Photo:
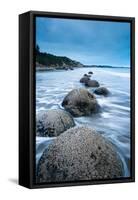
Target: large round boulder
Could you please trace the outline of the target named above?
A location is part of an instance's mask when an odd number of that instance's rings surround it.
[[[92,129],[85,127],[75,127],[77,128],[72,128],[68,130],[62,134],[49,145],[48,149],[44,151],[39,161],[37,169],[37,183],[50,182],[75,181],[85,180],[106,179],[110,179],[119,178],[123,176],[123,166],[122,162],[120,158],[116,152],[115,147],[106,139],[101,135]]]
[[[106,87],[98,87],[100,88],[96,88],[94,91],[94,93],[98,95],[102,95],[106,96],[109,95],[110,92],[109,91]]]
[[[60,135],[62,133],[68,129],[75,126],[74,120],[73,119],[71,115],[67,112],[63,110],[59,109],[54,109],[56,110],[50,110],[43,112],[37,116],[36,125],[36,135],[39,136],[43,137],[46,136],[52,137]]]
[[[85,83],[90,80],[90,77],[87,75],[85,75],[80,79],[80,83]]]
[[[99,87],[100,85],[98,81],[94,80],[89,80],[85,82],[85,86],[90,87]]]
[[[95,95],[90,93],[90,92],[85,89],[72,89],[74,90],[70,91],[64,99],[62,103],[62,106],[69,112],[74,116],[76,117],[81,116],[85,116],[90,115],[90,114],[98,111],[99,106],[97,101]]]

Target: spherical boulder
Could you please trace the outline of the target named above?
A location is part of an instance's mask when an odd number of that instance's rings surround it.
[[[69,112],[74,116],[76,117],[81,116],[85,116],[89,115],[98,111],[99,107],[98,103],[94,94],[92,94],[88,91],[85,89],[72,89],[74,90],[70,91],[64,99],[62,103],[62,106]]]
[[[68,130],[62,134],[49,145],[48,149],[44,151],[39,161],[37,169],[37,183],[50,182],[75,181],[85,180],[106,179],[110,179],[119,178],[123,176],[123,165],[121,160],[116,151],[114,146],[106,139],[101,135],[94,130],[87,127],[75,127],[77,128],[72,128]]]
[[[90,87],[99,87],[100,85],[98,81],[94,80],[87,80],[89,81],[85,82],[85,86]]]
[[[93,74],[93,72],[91,71],[89,71],[88,74]]]
[[[106,96],[109,95],[110,92],[109,91],[106,87],[98,87],[100,88],[96,88],[94,91],[95,94],[100,95]]]
[[[90,80],[90,77],[89,77],[85,75],[80,79],[80,83],[85,83]]]
[[[36,125],[36,135],[39,136],[43,137],[46,136],[52,137],[60,135],[62,133],[68,129],[75,126],[74,120],[73,119],[71,115],[67,112],[63,110],[59,109],[54,109],[56,110],[49,110],[42,113],[37,116]]]

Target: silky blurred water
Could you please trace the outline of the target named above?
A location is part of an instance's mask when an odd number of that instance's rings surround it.
[[[61,105],[63,99],[68,92],[75,88],[84,88],[85,86],[79,82],[80,78],[86,73],[90,71],[93,71],[92,79],[97,80],[101,85],[106,87],[110,90],[111,94],[107,97],[100,96],[96,95],[98,102],[102,108],[100,113],[89,116],[74,118],[77,125],[87,125],[97,130],[107,138],[115,145],[118,152],[124,164],[124,176],[129,176],[130,148],[130,68],[76,68],[78,69],[63,71],[36,71],[36,114],[44,110],[59,108],[63,109]],[[36,142],[36,161],[38,161],[45,147],[51,140],[47,138],[43,138],[37,137]],[[91,88],[86,88],[91,92],[94,90]]]

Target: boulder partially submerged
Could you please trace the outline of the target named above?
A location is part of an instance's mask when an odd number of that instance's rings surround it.
[[[89,71],[88,74],[93,74],[93,72],[91,71]]]
[[[92,94],[88,91],[85,89],[81,89],[75,89],[69,92],[65,97],[62,103],[62,106],[69,112],[74,116],[76,117],[81,116],[85,116],[89,115],[98,111],[99,107],[98,103],[94,94]]]
[[[85,75],[80,79],[80,83],[85,83],[90,80],[90,77],[86,75]]]
[[[87,127],[75,127],[77,128],[72,128],[68,130],[55,139],[52,144],[50,144],[47,150],[45,150],[38,164],[37,171],[37,183],[50,182],[74,181],[85,180],[106,179],[110,179],[119,178],[123,176],[123,164],[115,150],[114,146],[106,139],[101,135],[94,130]]]
[[[84,78],[85,76],[90,78],[92,76],[89,74],[84,74]]]
[[[99,87],[95,89],[94,92],[95,94],[99,95],[108,96],[110,92],[109,91],[106,87]]]
[[[99,87],[100,85],[98,81],[94,80],[89,80],[85,82],[85,86],[90,87]]]
[[[37,116],[36,125],[36,135],[39,136],[43,137],[47,136],[52,137],[60,135],[62,133],[68,129],[75,126],[74,120],[73,119],[71,115],[67,112],[63,110],[59,109],[53,109],[55,110],[50,110],[43,112]]]

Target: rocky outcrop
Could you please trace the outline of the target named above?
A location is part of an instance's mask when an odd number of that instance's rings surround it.
[[[123,166],[119,156],[116,152],[113,145],[97,132],[89,128],[85,127],[75,127],[77,128],[72,128],[68,130],[55,139],[52,144],[50,144],[47,150],[45,150],[38,164],[37,171],[37,183],[50,182],[74,181],[85,180],[106,179],[110,179],[119,178],[123,176]]]
[[[90,87],[99,87],[100,85],[98,81],[94,80],[89,80],[85,82],[85,86]]]
[[[49,110],[42,113],[37,116],[36,125],[36,135],[39,136],[45,137],[46,136],[52,137],[60,135],[62,133],[68,129],[75,126],[74,120],[73,119],[71,115],[67,112],[63,110],[59,109],[54,109],[56,110]]]
[[[110,92],[109,91],[106,87],[100,87],[94,90],[94,92],[95,94],[100,95],[108,96]]]
[[[82,116],[91,115],[89,114],[94,113],[98,111],[99,107],[98,103],[94,94],[92,94],[88,91],[85,89],[75,89],[73,90],[67,94],[67,95],[64,99],[62,103],[62,106],[75,117]]]

